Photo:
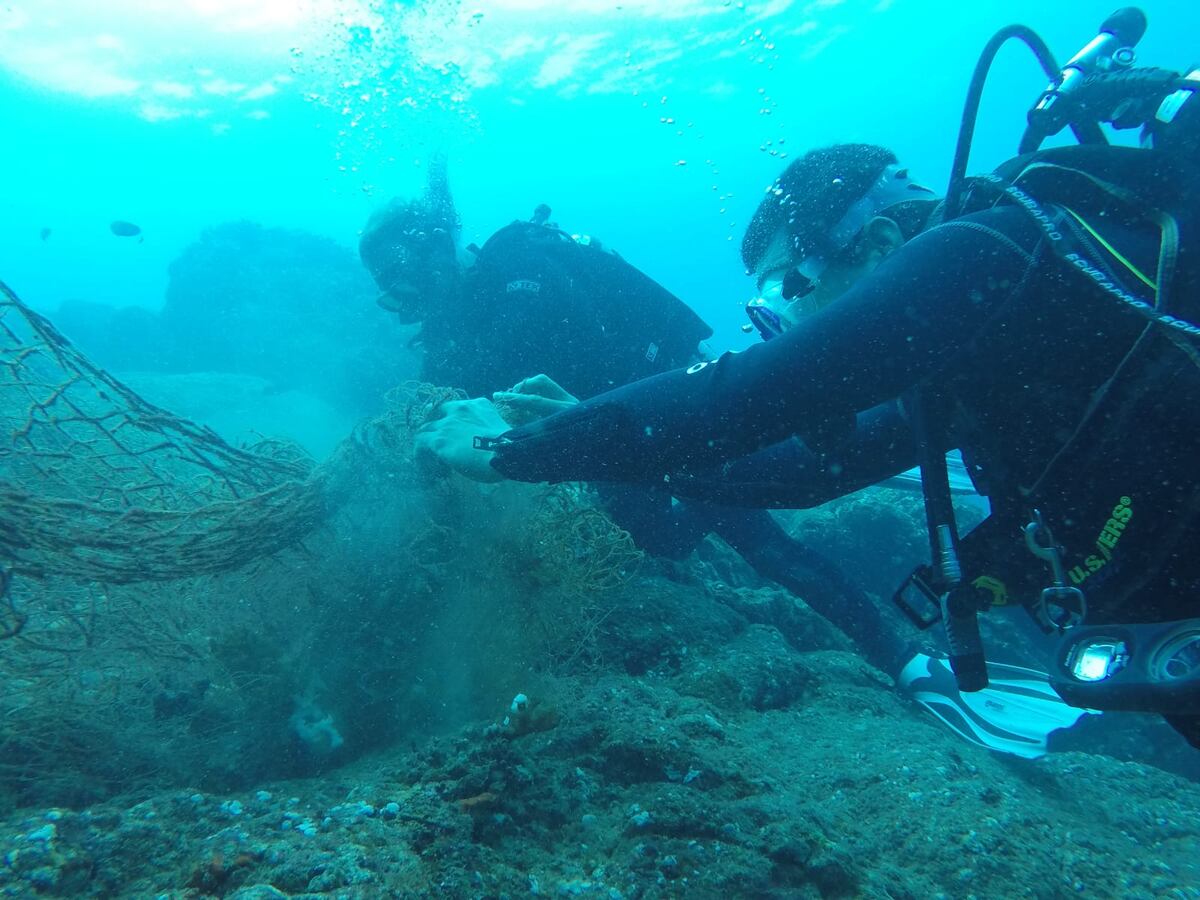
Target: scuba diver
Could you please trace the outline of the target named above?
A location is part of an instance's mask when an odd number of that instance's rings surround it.
[[[531,220],[506,225],[480,247],[459,248],[460,222],[449,189],[444,158],[431,163],[425,194],[416,200],[394,200],[370,217],[360,241],[361,258],[382,292],[377,302],[409,324],[421,323],[415,342],[423,352],[421,379],[493,398],[512,416],[535,418],[619,386],[705,358],[701,346],[712,330],[681,300],[595,240],[566,233],[550,221],[550,208],[541,204]],[[767,511],[719,505],[700,499],[679,503],[665,486],[599,484],[594,486],[608,514],[650,555],[679,560],[689,555],[710,532],[719,535],[762,577],[789,590],[848,635],[872,665],[898,673],[901,663],[894,634],[906,624],[895,614],[885,619],[876,603],[829,559],[789,536]]]
[[[915,624],[943,624],[953,680],[964,697],[985,690],[995,675],[979,638],[978,614],[990,608],[1021,605],[1059,643],[1048,661],[1053,691],[1078,709],[1153,711],[1200,748],[1200,556],[1200,483],[1193,468],[1200,430],[1200,258],[1197,238],[1200,186],[1194,163],[1200,143],[1200,73],[1133,68],[1133,48],[1146,28],[1141,12],[1127,7],[1105,21],[1097,37],[1061,68],[1037,35],[1019,25],[1003,30],[988,45],[972,82],[949,189],[939,211],[886,150],[855,145],[814,152],[788,166],[759,207],[743,242],[744,259],[760,280],[761,296],[748,311],[769,341],[603,394],[540,421],[510,429],[486,402],[448,404],[417,438],[421,449],[469,476],[487,480],[668,482],[681,497],[729,474],[743,491],[759,479],[758,504],[792,506],[831,487],[848,491],[920,463],[930,536],[931,563],[918,568],[895,597]],[[987,177],[965,179],[967,155],[986,72],[999,47],[1014,36],[1032,47],[1052,81],[1032,109],[1018,156]],[[949,501],[944,453],[959,448],[992,513],[979,527],[960,537]],[[794,454],[799,435],[817,463],[787,470],[773,459],[777,446]],[[1143,130],[1140,147],[1109,146],[1100,124]],[[1069,126],[1081,144],[1041,151],[1042,141]],[[919,658],[909,680],[934,682],[937,671]]]
[[[682,300],[588,236],[568,234],[549,221],[552,210],[542,203],[529,221],[516,221],[498,230],[483,246],[460,247],[461,225],[449,188],[445,158],[437,155],[430,163],[424,195],[414,200],[395,199],[370,216],[360,240],[360,257],[381,291],[377,303],[406,324],[421,324],[412,344],[422,350],[422,380],[459,388],[476,397],[513,385],[533,371],[544,371],[574,396],[589,397],[622,384],[696,361],[699,347],[713,332]]]

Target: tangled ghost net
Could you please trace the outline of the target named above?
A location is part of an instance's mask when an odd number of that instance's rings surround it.
[[[412,383],[390,392],[385,413],[360,425],[320,467],[287,445],[265,441],[250,449],[234,448],[212,431],[151,404],[86,359],[54,327],[0,282],[0,570],[33,577],[60,575],[79,582],[118,584],[175,579],[227,571],[294,545],[379,474],[393,491],[412,473],[412,435],[445,400],[463,396],[450,389]],[[638,554],[627,535],[571,489],[561,488],[550,493],[547,519],[529,525],[539,539],[528,549],[537,557],[558,559],[556,582],[571,574],[585,594],[622,581]]]
[[[224,570],[293,544],[325,516],[328,481],[300,456],[266,444],[258,452],[234,448],[209,429],[180,418],[151,404],[88,361],[44,318],[25,305],[7,286],[0,282],[0,563],[20,574],[37,576],[57,572],[77,578],[115,583],[169,579]]]

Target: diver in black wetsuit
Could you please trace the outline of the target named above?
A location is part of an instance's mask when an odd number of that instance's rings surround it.
[[[415,201],[394,201],[371,217],[360,242],[361,258],[383,292],[378,302],[408,323],[422,323],[416,341],[424,352],[422,379],[502,400],[509,408],[549,410],[650,375],[685,366],[702,358],[697,346],[711,336],[711,329],[677,297],[594,241],[571,236],[549,223],[549,208],[540,206],[532,221],[512,223],[494,234],[466,265],[458,249],[459,224],[442,160],[432,165],[426,195]],[[894,674],[899,668],[895,621],[885,627],[880,611],[863,590],[823,556],[793,539],[763,510],[719,506],[702,498],[679,504],[663,486],[597,484],[605,508],[645,552],[675,560],[688,556],[710,531],[719,535],[762,576],[785,587],[843,630],[873,664]],[[553,379],[525,377],[541,371]]]
[[[1036,607],[1038,591],[1052,580],[1042,560],[1054,557],[1054,586],[1087,590],[1087,625],[1159,622],[1195,617],[1200,609],[1200,486],[1195,471],[1195,449],[1200,446],[1200,359],[1187,326],[1200,314],[1200,261],[1195,249],[1195,174],[1147,151],[1108,149],[1100,164],[1121,168],[1149,194],[1191,196],[1173,225],[1178,251],[1164,269],[1160,234],[1107,195],[1090,204],[1041,204],[1025,190],[916,235],[929,211],[896,204],[912,188],[890,154],[852,146],[812,154],[791,164],[757,212],[743,247],[747,265],[758,274],[765,300],[752,315],[774,333],[765,344],[616,389],[544,420],[510,431],[485,405],[451,404],[420,438],[423,447],[473,477],[545,481],[575,480],[645,482],[669,480],[674,491],[781,506],[806,505],[900,472],[917,460],[906,400],[921,388],[941,451],[959,447],[993,507],[983,558],[1021,555],[1022,528],[1035,554],[1004,568],[1010,601]],[[1093,694],[1111,706],[1159,711],[1193,743],[1200,747],[1200,694],[1194,679],[1195,637],[1177,629],[1186,685],[1166,699],[1135,684],[1128,695]],[[1062,657],[1079,675],[1104,662],[1097,683],[1129,665],[1132,644],[1115,638],[1086,647],[1094,656]],[[1171,320],[1120,286],[1143,284],[1165,302],[1170,275]],[[1087,169],[1090,147],[1062,148],[1059,162]],[[967,575],[986,574],[968,536],[964,540]],[[733,497],[719,485],[726,477],[738,483]]]
[[[371,216],[360,240],[360,256],[382,292],[377,302],[407,324],[421,324],[413,343],[422,350],[421,379],[482,396],[514,385],[524,377],[543,371],[576,397],[589,397],[625,383],[696,361],[699,345],[713,335],[710,327],[676,296],[588,236],[572,236],[548,221],[550,209],[541,205],[531,221],[516,221],[498,230],[482,247],[459,248],[460,224],[449,189],[444,160],[431,162],[425,195],[413,201],[394,200]]]

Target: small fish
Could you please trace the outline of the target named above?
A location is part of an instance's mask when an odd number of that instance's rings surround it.
[[[52,229],[48,227],[42,227],[39,232],[41,241],[46,241],[50,236],[52,232]]]
[[[121,237],[131,237],[141,235],[141,227],[131,222],[119,220],[111,221],[109,228],[112,234]]]

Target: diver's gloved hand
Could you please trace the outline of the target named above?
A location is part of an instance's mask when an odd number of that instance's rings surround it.
[[[493,401],[501,408],[505,419],[513,426],[520,426],[565,410],[579,403],[578,399],[545,374],[539,374],[523,380],[509,390],[495,392],[492,396]]]
[[[475,436],[494,438],[510,430],[509,424],[503,419],[493,403],[485,398],[446,402],[439,407],[434,418],[419,429],[414,440],[416,457],[419,463],[439,463],[475,481],[494,482],[502,480],[503,476],[489,464],[495,451],[476,449],[474,445]]]

